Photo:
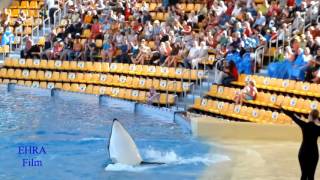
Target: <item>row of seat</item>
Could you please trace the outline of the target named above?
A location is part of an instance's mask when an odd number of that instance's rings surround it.
[[[30,1],[27,1],[25,0],[20,2],[18,1],[12,1],[11,6],[10,4],[9,9],[40,9],[43,4],[44,6],[44,1],[39,1],[39,2],[34,0]]]
[[[303,113],[307,114],[308,113],[313,109],[319,109],[320,111],[320,106],[318,101],[313,101],[308,99],[292,97],[290,96],[286,96],[269,93],[262,92],[258,92],[256,100],[254,100],[246,101],[246,103],[258,105],[275,108],[279,108],[275,105],[282,105],[284,109],[286,109],[299,113]],[[206,94],[209,96],[217,98],[229,100],[233,100],[236,94],[236,93],[240,92],[241,89],[237,88],[233,88],[227,87],[222,86],[212,85],[210,91]]]
[[[97,85],[90,85],[75,83],[59,83],[51,82],[29,81],[19,80],[1,79],[0,77],[0,83],[15,83],[20,85],[27,86],[35,88],[44,88],[51,89],[56,88],[61,89],[67,91],[75,92],[92,94],[101,95],[106,95],[117,98],[129,100],[134,101],[138,101],[144,103],[148,102],[148,92],[146,91],[140,90],[136,90],[124,88],[109,87],[105,86]],[[175,102],[175,95],[171,94],[160,93],[160,94],[159,98],[154,100],[153,103],[173,105]]]
[[[0,73],[0,77],[3,78],[30,80],[48,81],[63,82],[81,83],[90,84],[99,84],[111,86],[132,88],[135,89],[149,89],[153,87],[157,90],[163,91],[176,92],[178,93],[187,92],[190,90],[190,84],[187,82],[176,81],[159,79],[155,78],[142,78],[131,76],[121,75],[117,75],[97,73],[67,72],[49,71],[37,70],[21,69],[17,69],[9,68],[11,69],[1,68]]]
[[[320,84],[292,80],[272,78],[263,76],[255,75],[249,75],[241,74],[239,77],[238,81],[233,82],[233,84],[241,86],[244,86],[249,80],[253,80],[256,84],[256,87],[259,89],[271,90],[281,92],[288,93],[292,93],[298,95],[308,96],[313,97],[320,97]]]
[[[251,122],[261,123],[276,124],[292,124],[292,122],[290,118],[282,113],[275,112],[251,107],[236,105],[232,103],[228,103],[221,101],[206,99],[197,98],[195,101],[194,105],[192,107],[193,109],[200,110],[205,112],[212,113],[224,116],[225,117],[234,118],[244,120]]]
[[[20,12],[25,12],[23,13],[27,16],[25,17],[32,17],[36,18],[40,17],[40,10],[28,9],[12,9],[11,12],[11,16],[9,17],[16,18],[20,16]]]
[[[4,66],[8,68],[13,67],[26,68],[41,69],[62,70],[69,71],[67,70],[80,71],[99,72],[106,73],[110,73],[129,74],[133,75],[146,76],[168,78],[176,79],[193,80],[197,80],[206,78],[203,70],[195,70],[180,68],[172,68],[159,66],[147,65],[141,65],[118,63],[97,62],[85,61],[63,61],[55,60],[23,59],[5,58]]]

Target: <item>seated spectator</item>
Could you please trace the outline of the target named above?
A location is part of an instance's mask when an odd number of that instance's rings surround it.
[[[147,94],[147,103],[151,105],[152,104],[156,102],[159,102],[160,94],[158,93],[157,92],[154,87],[155,86],[151,86],[151,87],[148,93]]]
[[[74,60],[80,60],[82,55],[83,48],[84,48],[82,43],[81,42],[80,36],[78,33],[78,36],[77,34],[73,43],[72,52],[68,58],[69,59],[71,59],[73,56]]]
[[[195,58],[191,60],[192,68],[194,69],[198,69],[199,63],[202,61],[204,61],[208,59],[208,47],[206,45],[205,41],[203,41],[200,43],[200,47],[197,55],[196,58]]]
[[[70,33],[64,40],[64,44],[65,44],[63,51],[61,53],[60,58],[61,62],[63,60],[72,60],[68,58],[71,57],[68,55],[72,53],[73,43],[72,38]]]
[[[177,67],[177,64],[180,59],[181,61],[181,57],[179,53],[180,49],[183,50],[183,48],[180,42],[176,42],[178,43],[173,44],[171,52],[171,54],[169,55],[161,66],[163,66],[167,65],[169,67]]]
[[[94,24],[92,24],[91,29],[91,38],[94,39],[102,39],[102,27],[98,20],[94,19]]]
[[[94,61],[96,56],[98,55],[98,50],[94,41],[95,40],[90,39],[92,40],[88,40],[86,44],[85,43],[84,54],[83,60],[87,61],[86,60]]]
[[[258,93],[256,86],[255,88],[255,82],[251,80],[247,83],[247,84],[241,91],[237,93],[234,99],[235,103],[238,104],[242,105],[244,100],[248,101],[253,100],[255,100],[257,96],[257,92]]]
[[[229,86],[230,85],[232,81],[237,81],[239,76],[238,71],[236,67],[236,66],[233,61],[228,62],[226,61],[219,61],[221,62],[216,62],[218,63],[215,69],[215,75],[214,84],[221,84],[225,86]],[[221,64],[222,62],[222,66]]]
[[[136,64],[140,64],[144,65],[146,61],[148,61],[152,55],[150,47],[148,47],[145,43],[145,42],[144,38],[141,42],[139,49],[139,52],[136,57],[131,59],[132,61],[132,63]]]
[[[19,16],[16,20],[13,26],[15,28],[19,27],[20,26],[24,23],[27,18],[25,13],[22,11],[19,13]]]
[[[30,36],[27,36],[26,39],[25,47],[24,50],[21,51],[21,58],[25,58],[25,59],[33,57],[32,56],[32,55],[30,51],[33,45],[33,42]]]
[[[197,58],[199,51],[200,47],[199,49],[198,41],[194,41],[193,43],[193,47],[190,48],[188,55],[184,60],[183,63],[185,68],[189,68],[191,67],[191,63],[193,59]]]
[[[11,28],[6,28],[6,29],[2,36],[1,41],[1,46],[8,45],[10,45],[14,40],[14,36],[11,30],[9,29]]]

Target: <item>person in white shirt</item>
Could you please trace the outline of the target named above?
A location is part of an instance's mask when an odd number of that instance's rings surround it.
[[[185,68],[190,68],[191,65],[190,65],[193,59],[197,58],[200,48],[199,49],[198,41],[194,40],[196,41],[193,41],[193,46],[190,48],[189,53],[187,57],[187,58],[184,59],[183,63]]]
[[[197,57],[191,60],[192,64],[192,68],[194,69],[198,69],[198,66],[199,62],[206,60],[208,57],[208,47],[206,46],[206,42],[204,41],[203,40],[200,44],[200,48],[197,54]]]
[[[54,24],[55,18],[54,19],[54,14],[59,8],[59,4],[57,0],[46,0],[46,3],[48,7],[50,20],[51,24]]]

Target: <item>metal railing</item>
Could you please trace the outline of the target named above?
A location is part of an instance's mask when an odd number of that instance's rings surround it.
[[[261,64],[259,65],[263,66],[264,60],[265,50],[265,46],[261,46],[259,47],[255,50],[254,57],[253,73],[255,74],[257,71],[257,64]]]

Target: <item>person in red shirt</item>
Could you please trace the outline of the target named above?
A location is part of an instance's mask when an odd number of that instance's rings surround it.
[[[102,26],[99,22],[99,21],[95,19],[94,22],[94,23],[91,27],[91,38],[93,39],[102,38],[102,34],[101,32]]]

